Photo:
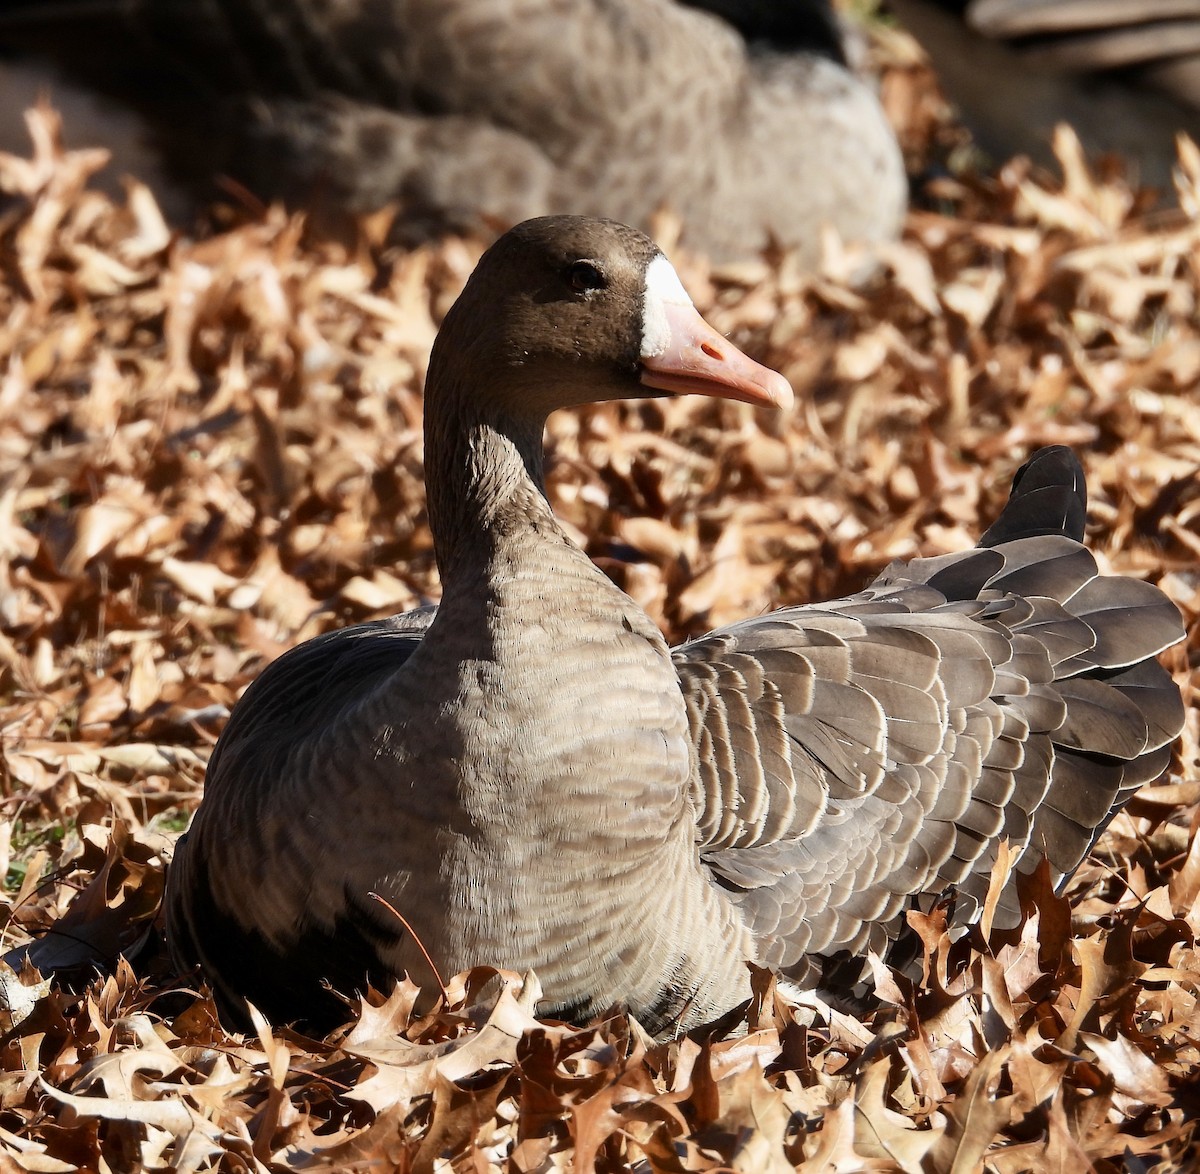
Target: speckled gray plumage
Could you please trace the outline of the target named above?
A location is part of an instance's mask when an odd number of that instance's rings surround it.
[[[775,240],[815,259],[826,223],[854,241],[895,236],[906,204],[907,185],[897,145],[871,87],[821,48],[757,49],[719,18],[667,0],[280,0],[136,0],[111,6],[124,20],[105,51],[100,16],[87,20],[67,0],[10,1],[9,8],[32,19],[0,14],[0,43],[32,44],[62,63],[68,74],[130,95],[163,129],[162,146],[191,174],[224,168],[257,191],[324,210],[364,211],[394,200],[403,208],[397,228],[411,239],[448,227],[485,232],[549,210],[605,215],[646,227],[659,208],[672,207],[684,216],[686,242],[717,257],[750,256]]]
[[[1067,449],[1043,449],[1020,474],[1010,505],[975,550],[893,566],[859,596],[745,620],[670,651],[650,619],[571,543],[555,521],[541,486],[541,423],[552,406],[637,394],[638,285],[656,251],[643,237],[617,225],[562,217],[515,230],[489,252],[446,321],[431,360],[425,428],[430,517],[445,593],[439,608],[322,636],[273,662],[236,707],[211,761],[203,803],[168,872],[167,927],[176,961],[202,964],[229,1015],[246,996],[275,1017],[335,1021],[339,1007],[319,986],[323,979],[347,993],[404,969],[428,983],[426,963],[393,917],[365,895],[379,891],[403,914],[444,972],[482,963],[539,972],[547,1013],[584,1018],[620,1002],[661,1035],[705,1023],[748,997],[748,958],[810,983],[824,955],[886,947],[907,908],[953,894],[960,923],[977,916],[1000,837],[1008,837],[1024,870],[1045,855],[1056,879],[1070,875],[1132,789],[1161,772],[1183,721],[1179,691],[1154,656],[1183,635],[1177,609],[1152,585],[1101,574],[1082,544],[1083,476]],[[560,278],[576,256],[603,266],[605,291],[569,291]],[[997,923],[1013,923],[1018,913],[1011,882],[1001,899]]]

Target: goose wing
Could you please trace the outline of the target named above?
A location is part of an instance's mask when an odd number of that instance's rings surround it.
[[[1001,838],[1007,838],[1028,870],[1044,855],[1057,881],[1073,873],[1113,814],[1137,787],[1161,773],[1184,718],[1178,689],[1154,656],[1183,635],[1178,611],[1153,585],[1099,574],[1094,559],[1080,544],[1084,510],[1081,469],[1065,449],[1042,450],[1017,477],[1010,505],[976,550],[893,566],[863,593],[825,605],[787,609],[727,627],[679,648],[674,654],[697,752],[692,796],[698,815],[698,847],[716,882],[731,892],[759,941],[763,960],[801,978],[815,955],[882,947],[898,933],[905,908],[954,892],[959,922],[977,917]],[[1015,923],[1019,912],[1012,880],[1003,892],[996,923]]]
[[[339,713],[406,662],[417,649],[437,610],[432,605],[398,616],[331,632],[298,645],[268,665],[237,704],[208,765],[204,821],[197,821],[179,843],[167,879],[168,940],[175,964],[184,972],[199,963],[227,1020],[243,1023],[245,996],[271,1016],[328,1021],[336,1012],[337,998],[312,982],[312,975],[321,975],[336,991],[360,990],[366,977],[385,983],[371,927],[380,916],[349,888],[345,895],[346,916],[333,927],[293,924],[290,902],[273,921],[262,919],[272,893],[303,893],[309,888],[315,864],[314,847],[296,836],[306,825],[301,815],[285,824],[260,814],[267,808],[290,750],[316,729],[333,725]],[[222,868],[221,840],[234,828],[241,843],[239,859],[258,858],[270,874],[256,878],[243,871]],[[254,898],[258,915],[249,925],[230,913]],[[313,772],[329,771],[330,764],[314,760]],[[243,886],[257,883],[252,895]]]

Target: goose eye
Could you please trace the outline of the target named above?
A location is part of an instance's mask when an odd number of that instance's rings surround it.
[[[605,288],[607,283],[605,277],[597,266],[590,261],[580,260],[572,263],[569,267],[567,273],[569,283],[574,290],[581,292]]]

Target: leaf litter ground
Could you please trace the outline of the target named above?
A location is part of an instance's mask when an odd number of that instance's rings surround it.
[[[386,215],[367,222],[352,245],[307,243],[301,223],[276,211],[228,214],[187,239],[171,234],[148,190],[133,180],[117,202],[88,188],[104,152],[63,150],[52,112],[31,113],[32,157],[0,163],[0,556],[1,861],[8,968],[1,965],[0,1170],[829,1171],[1193,1170],[1200,1113],[1200,721],[1197,710],[1200,592],[1200,152],[1183,142],[1175,195],[1155,210],[1119,176],[1089,173],[1069,132],[1059,135],[1060,177],[1035,174],[1018,160],[985,179],[939,177],[923,181],[903,239],[866,257],[830,244],[821,275],[805,275],[788,255],[718,268],[672,249],[675,224],[660,229],[700,307],[721,330],[793,379],[801,404],[788,420],[713,401],[644,401],[557,414],[548,430],[550,491],[569,532],[676,639],[779,605],[852,592],[891,560],[968,547],[1001,507],[1013,469],[1036,445],[1067,442],[1083,458],[1092,495],[1088,539],[1110,569],[1158,582],[1184,612],[1190,639],[1167,655],[1190,707],[1173,768],[1119,815],[1063,900],[1034,877],[1022,930],[950,945],[941,912],[911,916],[925,953],[919,985],[873,960],[880,1005],[862,1016],[783,1003],[765,972],[744,1015],[708,1041],[653,1042],[620,1013],[584,1029],[536,1020],[536,978],[480,969],[451,979],[434,1010],[420,1014],[412,982],[347,1011],[353,1026],[320,1041],[260,1023],[249,1037],[224,1033],[206,996],[169,975],[157,920],[165,859],[199,796],[205,762],[234,701],[270,658],[317,632],[435,600],[439,590],[423,500],[420,384],[435,329],[483,247],[467,239],[401,252],[386,245]],[[925,71],[898,52],[884,78],[884,97],[918,168],[954,138]]]

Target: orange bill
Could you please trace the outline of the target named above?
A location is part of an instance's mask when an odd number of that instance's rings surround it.
[[[662,306],[669,329],[669,342],[657,353],[641,356],[641,384],[654,389],[676,394],[698,394],[744,402],[758,406],[785,409],[792,405],[794,398],[789,381],[777,372],[754,361],[710,326],[692,305],[665,301]]]

